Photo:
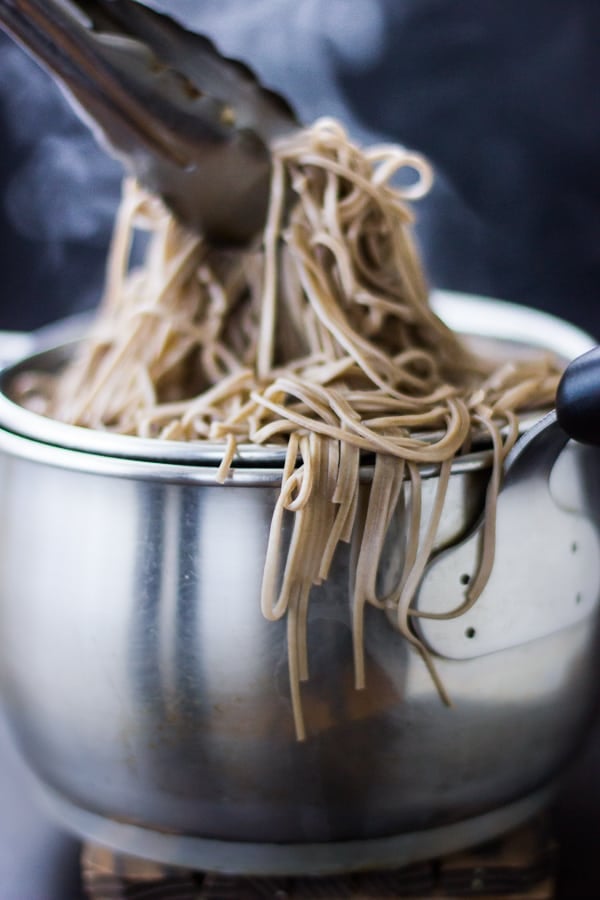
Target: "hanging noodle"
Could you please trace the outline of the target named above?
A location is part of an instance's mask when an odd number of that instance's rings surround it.
[[[104,301],[92,332],[75,361],[58,378],[30,380],[23,399],[56,419],[93,428],[173,440],[223,442],[223,460],[216,477],[225,482],[241,442],[287,446],[280,493],[272,518],[261,597],[262,612],[269,621],[287,617],[289,671],[295,729],[300,740],[306,735],[299,684],[308,677],[306,634],[310,589],[327,578],[336,547],[362,528],[352,604],[356,688],[365,687],[363,637],[365,606],[394,611],[400,632],[423,657],[444,700],[449,701],[428,654],[411,627],[412,601],[434,544],[454,457],[470,448],[474,432],[490,433],[493,455],[482,553],[464,604],[444,617],[459,615],[476,602],[493,565],[495,508],[504,457],[517,436],[517,412],[552,403],[558,374],[554,363],[545,359],[497,366],[474,355],[434,314],[411,234],[411,214],[406,204],[429,189],[431,171],[421,158],[395,147],[356,148],[336,121],[323,120],[275,147],[270,210],[261,246],[242,252],[216,250],[178,225],[158,200],[127,181],[114,236]],[[377,597],[377,575],[386,535],[406,477],[411,487],[410,523],[404,570],[397,587],[386,597]],[[434,510],[421,532],[420,467],[422,463],[440,464]],[[357,520],[360,453],[376,454],[364,524]],[[136,228],[150,235],[144,266],[131,270],[130,257]],[[389,183],[403,169],[413,170],[418,179],[405,189]],[[282,522],[292,512],[292,537],[282,562]]]

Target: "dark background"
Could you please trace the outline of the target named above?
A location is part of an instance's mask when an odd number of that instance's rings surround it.
[[[324,0],[166,0],[150,4],[179,15],[186,24],[207,31],[226,53],[249,61],[267,83],[287,93],[306,122],[322,114],[341,116],[358,140],[391,139],[426,153],[436,166],[436,183],[430,197],[418,205],[418,233],[432,284],[513,300],[554,312],[600,336],[597,292],[600,275],[600,118],[598,108],[600,5],[592,0]],[[0,236],[0,327],[28,328],[96,302],[101,285],[106,248],[119,189],[120,169],[98,149],[50,79],[4,38],[0,44]]]
[[[168,10],[215,38],[225,52],[250,61],[266,82],[289,95],[304,121],[325,114],[341,117],[358,140],[391,139],[426,153],[436,167],[436,184],[429,198],[418,205],[418,234],[430,279],[433,285],[513,300],[557,314],[600,337],[600,117],[598,108],[600,5],[593,0],[255,0],[172,0],[151,5]],[[102,154],[51,81],[13,44],[0,36],[0,328],[30,329],[96,303],[101,289],[106,250],[119,191],[120,168]],[[76,900],[77,845],[54,829],[38,809],[16,755],[0,727],[0,900]],[[561,842],[561,898],[600,897],[600,878],[595,868],[600,849],[600,731],[598,727],[568,780],[554,812],[555,830]]]

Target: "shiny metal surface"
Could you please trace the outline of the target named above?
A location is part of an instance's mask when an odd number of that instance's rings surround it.
[[[189,868],[227,874],[242,872],[248,875],[303,875],[308,872],[326,876],[360,871],[402,867],[418,861],[443,856],[469,846],[479,845],[517,827],[532,818],[554,799],[555,791],[552,787],[543,787],[531,795],[485,814],[434,828],[371,839],[294,844],[220,841],[189,836],[154,832],[132,825],[107,820],[65,802],[63,798],[47,790],[43,790],[43,799],[51,813],[68,827],[76,827],[79,834],[96,844],[120,849],[123,853]]]
[[[259,591],[269,525],[277,492],[278,468],[240,467],[226,486],[213,483],[211,466],[127,458],[58,446],[0,428],[0,681],[3,705],[18,746],[36,775],[60,801],[73,830],[93,821],[97,839],[118,844],[135,834],[136,852],[150,855],[159,843],[166,858],[182,844],[199,855],[217,841],[231,871],[245,871],[250,864],[242,844],[287,845],[289,871],[317,871],[328,850],[308,858],[305,845],[356,842],[356,867],[369,865],[374,841],[380,850],[403,836],[415,859],[430,851],[432,835],[449,828],[458,844],[473,840],[467,823],[489,815],[497,830],[514,822],[497,811],[519,808],[557,778],[587,729],[597,695],[597,626],[591,607],[583,618],[548,633],[541,615],[537,634],[530,627],[526,642],[463,659],[438,654],[435,664],[454,704],[443,707],[422,661],[377,609],[367,609],[365,639],[367,688],[354,690],[349,600],[352,545],[338,553],[330,580],[314,592],[308,627],[310,680],[301,687],[309,739],[295,741],[288,684],[285,624],[265,622],[260,612]],[[485,453],[454,470],[437,549],[458,545],[479,519],[488,477]],[[585,520],[600,509],[598,453],[568,446],[551,473],[553,498]],[[381,578],[396,578],[406,533],[405,506],[398,504]],[[433,469],[424,481],[424,508],[431,507],[436,481]],[[521,532],[523,555],[529,554],[532,528]]]
[[[555,479],[551,487],[550,480],[556,461],[568,440],[552,412],[531,429],[518,443],[507,460],[503,485],[497,504],[494,568],[483,592],[473,607],[463,615],[451,619],[419,618],[415,625],[429,647],[444,656],[461,659],[505,649],[566,628],[595,614],[598,608],[600,577],[600,534],[594,498],[590,497],[585,509],[574,501],[574,497],[585,493],[584,485],[575,488],[578,479],[585,479],[585,448],[571,444],[565,454],[559,473],[560,479],[571,485],[572,496],[566,507],[560,503],[561,484]],[[422,581],[415,605],[421,614],[440,615],[461,607],[477,571],[484,526],[483,520],[466,538],[449,548],[431,563]]]
[[[178,467],[159,481],[124,473],[107,475],[77,469],[95,458],[5,434],[0,435],[0,482],[4,527],[0,536],[0,675],[5,709],[22,752],[40,778],[74,806],[145,829],[236,842],[296,843],[371,839],[435,828],[482,814],[526,795],[557,775],[585,730],[595,694],[595,629],[589,618],[557,633],[503,651],[466,660],[437,659],[438,670],[455,704],[450,710],[442,706],[422,663],[379,612],[369,609],[366,624],[367,690],[354,691],[348,603],[348,555],[339,554],[331,580],[314,594],[309,627],[311,680],[302,688],[309,740],[295,742],[288,690],[285,625],[262,620],[258,591],[276,487],[248,484],[221,486],[177,481]],[[468,519],[475,518],[487,477],[484,470],[452,476],[451,502],[454,522],[445,540],[457,540]],[[461,522],[458,513],[467,497],[471,508]],[[433,478],[425,498],[431,502]]]
[[[481,339],[490,339],[494,345],[499,341],[510,343],[513,351],[518,354],[520,348],[537,348],[554,353],[566,360],[571,360],[595,346],[594,339],[577,327],[550,314],[502,300],[442,290],[432,290],[429,300],[436,313],[455,331]]]

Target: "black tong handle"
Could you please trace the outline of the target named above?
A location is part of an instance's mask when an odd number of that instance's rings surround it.
[[[600,446],[600,347],[596,347],[574,360],[565,371],[558,388],[556,402],[557,417],[560,425],[571,438],[582,443]]]

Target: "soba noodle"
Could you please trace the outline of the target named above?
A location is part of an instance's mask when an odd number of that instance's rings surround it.
[[[272,518],[262,586],[261,611],[269,621],[287,616],[289,670],[294,721],[298,739],[306,735],[299,684],[308,677],[306,628],[311,589],[327,579],[336,547],[362,529],[354,579],[352,615],[356,688],[365,687],[363,632],[366,605],[393,612],[400,632],[424,660],[444,700],[449,701],[428,653],[411,627],[411,604],[434,545],[454,457],[469,450],[474,433],[489,433],[493,452],[483,549],[463,605],[448,616],[460,615],[477,600],[493,565],[495,506],[504,458],[517,437],[519,412],[553,402],[558,372],[551,359],[495,366],[473,354],[433,313],[411,230],[412,216],[407,204],[430,188],[430,171],[423,159],[396,147],[380,146],[364,151],[353,145],[339,124],[323,119],[275,147],[270,210],[261,245],[243,252],[217,250],[183,229],[157,200],[127,181],[114,235],[104,301],[92,331],[74,362],[56,378],[31,378],[22,385],[23,401],[49,416],[86,427],[170,440],[223,442],[223,459],[216,478],[225,483],[241,443],[284,445],[287,449],[280,491]],[[401,583],[387,596],[377,596],[377,576],[386,534],[406,479],[411,487],[410,531]],[[436,499],[426,528],[421,525],[420,463],[439,464]],[[358,521],[359,465],[364,452],[375,456],[364,523]],[[143,266],[130,266],[134,234],[140,230],[149,236]],[[292,512],[294,525],[288,548],[282,545],[282,522]],[[393,186],[400,170],[411,170],[416,177],[409,187]]]

